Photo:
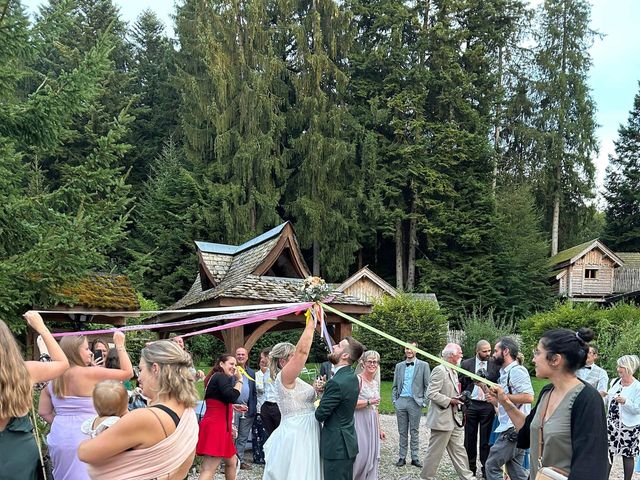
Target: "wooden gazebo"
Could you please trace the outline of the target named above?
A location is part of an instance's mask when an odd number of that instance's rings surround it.
[[[304,279],[311,275],[302,255],[292,225],[287,222],[239,246],[195,241],[198,260],[198,273],[192,287],[183,298],[167,309],[170,310],[192,309],[211,307],[231,307],[245,305],[263,305],[303,301],[300,292]],[[228,351],[233,351],[240,346],[251,349],[262,335],[268,332],[300,328],[304,323],[304,316],[293,314],[255,324],[231,328],[213,334],[223,340]],[[370,313],[372,306],[369,301],[350,296],[340,291],[332,293],[331,307],[356,317]],[[351,333],[351,324],[337,315],[328,314],[326,320],[334,340],[338,341]],[[211,314],[185,312],[163,314],[146,319],[144,323],[165,323],[205,317]],[[184,333],[205,328],[217,322],[158,328],[161,337],[165,337],[171,332]]]

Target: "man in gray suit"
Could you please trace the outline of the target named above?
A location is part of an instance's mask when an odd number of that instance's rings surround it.
[[[397,364],[395,368],[392,391],[392,400],[395,407],[400,440],[399,451],[399,459],[395,466],[400,467],[405,465],[408,445],[408,430],[411,434],[411,464],[420,468],[423,468],[419,458],[419,427],[422,409],[426,404],[426,395],[429,382],[430,370],[429,364],[416,358],[416,352],[409,348],[405,348],[405,360]],[[417,342],[408,342],[416,347]]]
[[[471,480],[475,478],[469,468],[464,443],[463,419],[460,410],[461,401],[460,397],[461,390],[457,372],[451,368],[444,365],[438,365],[433,371],[428,388],[428,396],[430,403],[426,423],[431,430],[424,466],[421,475],[421,479],[432,480],[436,479],[436,473],[444,452],[446,450],[460,480]],[[442,352],[442,358],[453,365],[459,365],[462,358],[462,350],[460,346],[454,343],[449,343]]]

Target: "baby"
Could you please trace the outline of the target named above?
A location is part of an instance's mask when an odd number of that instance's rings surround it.
[[[129,397],[127,391],[121,382],[109,380],[99,382],[94,388],[93,393],[93,404],[98,415],[86,420],[81,427],[81,431],[93,438],[117,422],[122,415],[127,414]]]

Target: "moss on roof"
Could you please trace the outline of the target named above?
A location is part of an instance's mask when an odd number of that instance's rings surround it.
[[[68,284],[62,286],[57,293],[70,299],[68,303],[72,306],[81,305],[92,308],[97,308],[109,310],[114,310],[131,311],[140,309],[138,299],[128,277],[124,275],[102,274],[92,274],[85,277],[77,282]]]
[[[558,253],[554,256],[549,259],[548,264],[551,267],[564,263],[570,260],[574,257],[579,254],[593,244],[598,239],[594,239],[562,251]]]
[[[615,254],[620,258],[624,265],[624,268],[640,268],[640,252],[616,252]]]

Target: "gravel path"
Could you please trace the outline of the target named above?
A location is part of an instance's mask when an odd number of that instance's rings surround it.
[[[381,415],[381,427],[387,434],[387,439],[382,442],[379,475],[380,480],[419,480],[420,469],[410,465],[399,468],[393,466],[398,458],[398,435],[396,419],[395,415]],[[446,451],[438,471],[438,480],[458,480],[449,458]],[[261,479],[263,470],[260,466],[252,465],[252,471],[239,471],[238,480],[256,480]],[[420,449],[421,459],[425,458],[428,439],[428,430],[424,423],[426,418],[423,416],[420,429]],[[623,480],[621,460],[616,458],[610,480]],[[215,480],[224,480],[224,475],[219,473],[215,476]],[[636,473],[633,478],[640,480],[640,474]],[[192,475],[188,479],[195,480],[198,476]],[[285,480],[304,480],[302,479],[281,479]],[[247,454],[247,459],[251,455]]]

